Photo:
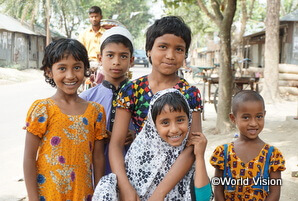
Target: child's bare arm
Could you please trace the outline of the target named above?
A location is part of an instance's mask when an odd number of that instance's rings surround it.
[[[93,159],[94,177],[94,188],[95,188],[97,184],[100,179],[104,174],[105,164],[104,147],[104,140],[95,140],[94,145],[93,155]]]
[[[139,200],[138,196],[135,189],[133,188],[128,179],[127,176],[124,163],[123,150],[125,142],[128,129],[129,122],[131,118],[131,113],[127,111],[124,109],[117,108],[116,113],[115,122],[113,126],[113,130],[110,142],[109,151],[109,158],[112,171],[114,173],[117,175],[118,184],[120,192],[120,198],[122,201],[126,201],[130,200],[134,201]]]
[[[29,200],[32,201],[38,201],[39,199],[38,189],[37,182],[37,172],[36,163],[37,151],[39,146],[40,140],[40,138],[27,131],[26,136],[25,144],[24,157],[23,166],[25,182]]]
[[[188,145],[192,145],[194,146],[195,162],[195,174],[194,181],[195,187],[200,188],[207,185],[209,182],[209,177],[208,177],[205,163],[204,156],[205,151],[207,143],[207,140],[203,133],[197,132],[193,132],[191,137],[188,143]]]
[[[214,188],[214,195],[215,201],[224,201],[224,186],[220,185],[215,185]],[[223,171],[218,169],[219,168],[215,168],[215,175],[213,176],[220,178],[223,176]]]
[[[179,156],[171,168],[162,181],[157,187],[153,194],[148,201],[158,200],[164,198],[175,186],[187,173],[189,171],[193,164],[195,159],[193,151],[193,146],[190,146],[185,148],[185,149]],[[192,116],[192,120],[191,131],[201,132],[201,113],[199,112],[193,112]]]
[[[269,186],[269,194],[267,198],[266,197],[266,201],[278,201],[280,198],[280,192],[281,186],[277,185],[273,185],[275,186]],[[280,179],[281,177],[281,172],[279,171],[273,172],[273,170],[270,174],[270,179]]]

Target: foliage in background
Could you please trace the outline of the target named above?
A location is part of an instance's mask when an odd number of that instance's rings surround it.
[[[124,24],[129,29],[136,40],[140,37],[142,38],[144,34],[143,30],[148,26],[149,19],[153,17],[149,13],[148,15],[149,8],[146,1],[140,0],[131,0],[129,1],[123,0],[70,0],[66,1],[60,0],[51,0],[49,9],[51,17],[51,27],[62,32],[68,37],[76,38],[81,30],[86,27],[89,26],[88,11],[90,7],[96,5],[102,8],[103,14],[103,18],[107,19],[111,19],[114,14],[119,15],[117,20]],[[22,21],[30,22],[32,26],[38,22],[42,24],[45,20],[45,10],[46,0],[0,0],[0,5],[5,8],[2,10],[7,14]],[[136,15],[131,16],[131,12]]]

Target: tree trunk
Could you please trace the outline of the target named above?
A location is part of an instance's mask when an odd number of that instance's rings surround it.
[[[280,4],[280,0],[267,0],[267,14],[265,22],[266,28],[265,51],[265,59],[264,80],[263,89],[261,93],[266,103],[270,103],[274,102],[280,98],[279,93],[278,85],[279,75],[278,77],[279,69],[278,70],[279,62],[279,18]]]
[[[229,115],[231,106],[232,88],[233,80],[231,64],[231,26],[233,22],[233,18],[236,10],[236,0],[232,1],[228,1],[229,3],[226,8],[225,12],[224,17],[219,28],[220,28],[220,54],[221,56],[220,60],[219,83],[219,95],[216,126],[217,133],[228,133],[231,129],[232,125],[229,119]]]
[[[50,0],[46,0],[45,10],[46,20],[46,46],[47,44],[48,46],[51,41],[50,24]]]

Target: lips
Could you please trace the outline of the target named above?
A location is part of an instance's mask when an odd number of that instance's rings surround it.
[[[111,69],[112,72],[119,73],[123,71],[119,69]]]
[[[65,85],[67,85],[71,86],[76,84],[78,82],[67,82],[69,83],[64,82]]]
[[[249,134],[254,135],[257,133],[258,129],[249,129],[247,130]]]

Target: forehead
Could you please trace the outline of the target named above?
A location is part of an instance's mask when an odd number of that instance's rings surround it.
[[[91,13],[90,12],[89,17],[101,17],[100,13]]]
[[[262,102],[263,101],[246,101],[242,102],[239,102],[236,107],[236,109],[235,107],[237,113],[242,112],[250,113],[259,112],[264,112],[265,110],[264,106]]]
[[[157,44],[161,43],[174,45],[177,46],[181,46],[185,47],[186,45],[186,44],[182,37],[174,35],[175,34],[165,34],[161,36],[160,36],[155,39],[154,43]]]
[[[130,53],[130,51],[128,47],[127,47],[122,43],[116,43],[112,42],[107,44],[106,44],[103,50],[103,52],[111,51],[113,52],[117,52]]]

